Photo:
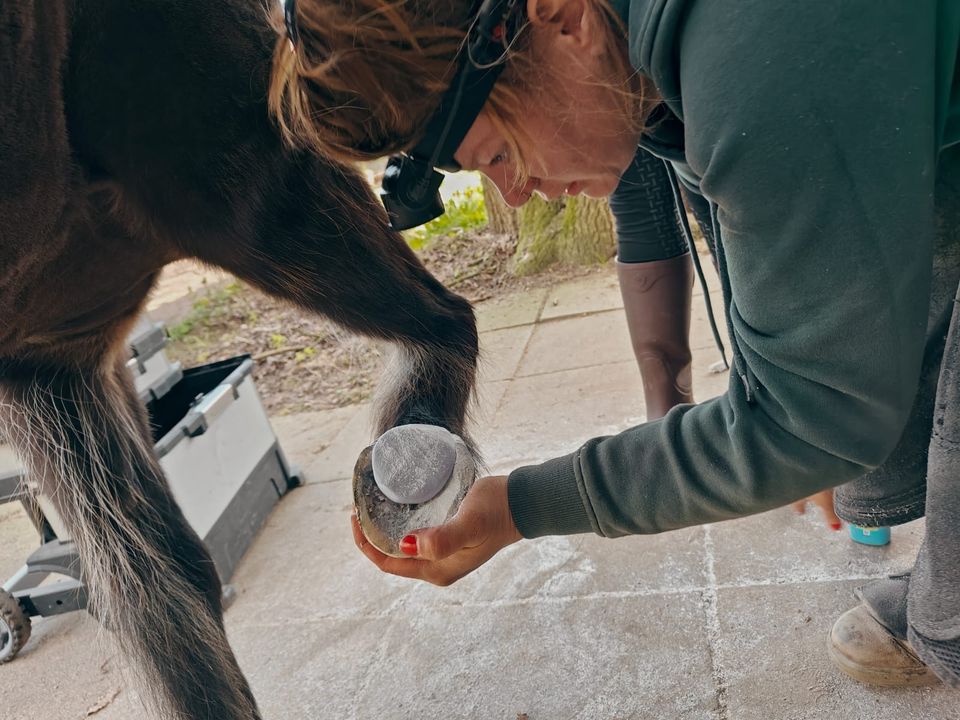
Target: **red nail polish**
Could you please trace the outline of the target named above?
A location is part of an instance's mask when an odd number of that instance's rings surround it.
[[[842,523],[840,522],[835,522],[831,524],[831,528],[835,531],[839,531],[842,527]]]
[[[400,541],[399,546],[402,553],[411,556],[415,556],[417,553],[417,538],[413,535],[407,535]]]

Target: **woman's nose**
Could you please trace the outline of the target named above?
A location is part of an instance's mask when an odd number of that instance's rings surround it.
[[[512,208],[517,208],[526,203],[537,186],[535,179],[528,180],[522,185],[517,185],[512,179],[508,181],[504,176],[490,178],[498,189],[505,203]]]

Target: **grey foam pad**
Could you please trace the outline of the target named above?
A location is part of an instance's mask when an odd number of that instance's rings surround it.
[[[407,504],[419,504],[431,500],[443,489],[451,477],[457,458],[456,437],[445,429],[437,426],[420,424],[398,426],[387,431],[373,444],[371,460],[374,479],[384,496],[396,503]]]

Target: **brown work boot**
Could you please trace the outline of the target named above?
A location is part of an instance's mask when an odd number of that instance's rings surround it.
[[[861,604],[842,615],[835,623],[830,634],[828,649],[831,658],[840,669],[858,681],[872,685],[888,687],[911,687],[931,685],[940,682],[934,672],[924,664],[906,641],[897,638],[873,615],[868,605]]]
[[[617,262],[618,278],[633,349],[641,373],[648,421],[660,418],[677,404],[692,403],[691,353],[689,343],[691,294],[693,282],[693,271],[689,253],[665,260],[636,263]]]

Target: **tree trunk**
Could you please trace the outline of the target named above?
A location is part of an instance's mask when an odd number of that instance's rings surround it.
[[[616,253],[616,236],[612,217],[605,199],[600,200],[583,197],[566,197],[549,202],[535,196],[519,209],[512,209],[506,205],[493,185],[484,178],[483,182],[485,202],[491,229],[497,232],[513,234],[518,240],[512,264],[514,273],[518,275],[534,274],[556,263],[584,265],[604,262]]]
[[[499,192],[494,184],[485,176],[481,174],[481,181],[488,221],[488,228],[494,233],[516,237],[519,231],[517,213],[515,209],[511,208],[503,201]]]

